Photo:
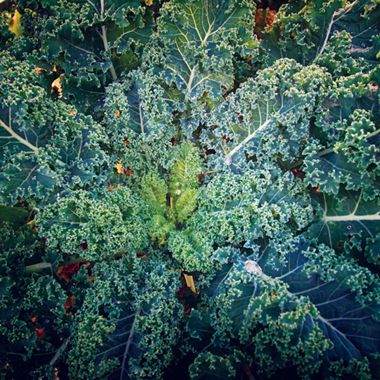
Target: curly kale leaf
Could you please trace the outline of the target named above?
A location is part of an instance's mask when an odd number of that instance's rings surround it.
[[[377,1],[357,0],[337,0],[325,1],[321,0],[315,1],[304,0],[299,2],[292,2],[281,7],[271,28],[265,33],[262,47],[270,62],[281,57],[293,58],[303,64],[310,64],[315,60],[319,62],[327,60],[334,61],[336,57],[331,47],[337,48],[339,44],[338,40],[348,38],[349,42],[345,47],[345,55],[354,59],[361,58],[361,62],[366,69],[376,64],[376,44],[374,36],[379,33],[379,25],[378,21],[380,9]]]
[[[85,191],[77,191],[57,200],[57,202],[46,207],[42,213],[38,215],[37,223],[40,227],[41,234],[46,237],[49,250],[55,250],[87,259],[95,260],[103,258],[116,256],[125,253],[132,255],[142,250],[148,245],[148,239],[146,228],[147,219],[145,215],[146,208],[139,198],[132,194],[128,188],[123,189],[107,190],[100,191],[96,194],[90,194]],[[85,250],[82,246],[83,242],[87,243]]]
[[[256,77],[248,79],[235,93],[228,96],[226,100],[209,113],[203,114],[204,122],[209,128],[204,130],[203,139],[209,148],[216,150],[215,158],[224,155],[224,162],[228,165],[234,163],[246,155],[251,158],[262,161],[279,158],[284,161],[291,161],[301,153],[303,144],[308,138],[311,119],[320,108],[323,101],[331,84],[331,77],[326,71],[316,66],[304,67],[289,59],[282,59],[276,61],[272,66],[259,71]]]
[[[379,264],[378,244],[380,233],[380,207],[379,198],[367,201],[363,199],[363,191],[359,192],[347,191],[341,190],[336,196],[324,194],[316,194],[314,197],[319,204],[321,208],[320,220],[313,224],[310,228],[308,233],[311,238],[315,237],[321,242],[326,244],[339,253],[342,253],[346,251],[362,260],[365,258],[372,263]]]
[[[52,370],[52,365],[48,366],[62,343],[56,336],[64,338],[70,334],[70,319],[66,314],[64,305],[68,296],[63,286],[49,272],[39,273],[30,273],[29,268],[34,267],[33,263],[41,261],[44,255],[43,243],[36,236],[31,225],[15,226],[2,222],[0,226],[1,239],[0,246],[1,255],[0,262],[0,340],[1,344],[0,353],[0,364],[11,370],[13,378],[28,377],[31,369],[37,364],[38,366],[45,365]],[[36,364],[25,366],[25,361]],[[45,262],[46,267],[51,267],[50,262]],[[8,368],[5,363],[12,363]]]
[[[323,368],[341,360],[349,362],[361,359],[366,366],[366,356],[377,351],[380,337],[378,278],[367,269],[359,267],[356,262],[342,257],[338,258],[333,251],[322,245],[315,249],[302,240],[290,247],[288,255],[277,260],[275,249],[264,244],[256,245],[251,256],[245,257],[235,250],[218,249],[219,272],[215,272],[213,280],[205,291],[205,310],[192,312],[187,324],[189,337],[187,342],[194,345],[195,351],[228,352],[233,348],[243,348],[255,357],[255,367],[258,372],[273,376],[277,370],[296,366],[299,376],[308,376],[319,373]]]
[[[245,174],[236,174],[230,171],[220,174],[208,182],[207,187],[201,189],[197,209],[187,223],[185,232],[175,238],[172,249],[176,252],[184,266],[194,268],[193,260],[197,259],[198,266],[197,270],[207,272],[213,267],[213,246],[236,245],[250,245],[256,240],[269,237],[271,246],[276,247],[278,254],[286,253],[288,241],[294,233],[299,233],[312,222],[314,217],[312,208],[301,184],[294,181],[291,174],[284,175],[274,166],[268,164],[260,169],[246,169]]]
[[[89,291],[86,297],[83,310],[77,317],[73,343],[69,355],[70,375],[78,379],[86,379],[90,376],[96,379],[143,379],[162,378],[163,372],[173,358],[172,350],[178,339],[178,330],[181,319],[181,305],[173,299],[178,285],[178,274],[168,270],[163,257],[149,258],[144,264],[126,257],[118,262],[98,264],[96,270],[94,288]]]
[[[44,13],[39,10],[37,22],[41,22],[44,26],[40,37],[41,47],[34,54],[34,60],[40,64],[57,65],[65,74],[64,84],[66,88],[65,97],[69,99],[73,97],[78,107],[86,111],[91,111],[100,105],[99,99],[104,95],[104,87],[112,80],[116,80],[119,74],[137,67],[142,53],[142,48],[148,40],[153,30],[153,12],[147,7],[142,6],[140,1],[114,1],[102,0],[92,1],[83,0],[79,1],[59,1],[48,5]]]
[[[378,127],[379,114],[378,107],[374,101],[375,94],[371,91],[369,76],[355,74],[345,77],[340,77],[333,88],[333,95],[328,99],[323,107],[326,111],[317,116],[311,132],[313,137],[307,143],[303,152],[304,158],[302,169],[305,177],[305,183],[314,187],[313,196],[321,208],[320,219],[310,229],[310,238],[315,237],[335,249],[338,253],[349,252],[363,262],[364,256],[372,263],[378,263],[377,244],[380,225],[379,212],[379,131]]]
[[[175,153],[169,170],[167,183],[154,173],[149,173],[143,177],[141,185],[141,194],[149,209],[151,217],[149,232],[152,239],[157,240],[160,245],[165,244],[168,238],[169,248],[178,260],[176,253],[180,250],[179,245],[171,243],[180,236],[185,236],[180,231],[184,226],[193,213],[197,206],[198,189],[199,183],[197,176],[201,173],[201,161],[198,150],[191,143],[183,143]]]
[[[13,62],[14,58],[7,53],[2,53],[0,59],[1,70],[0,143],[1,172],[0,177],[1,188],[0,193],[0,201],[6,203],[14,203],[19,198],[26,198],[37,201],[47,201],[53,193],[68,187],[84,187],[101,179],[101,168],[105,161],[104,153],[100,147],[100,130],[98,125],[93,122],[91,118],[78,113],[71,107],[60,101],[52,101],[39,81],[38,74],[34,72],[32,67],[25,63]]]
[[[379,201],[379,0],[224,1],[216,0],[80,0],[0,1],[0,236],[0,378],[145,379],[184,378],[187,372],[191,379],[244,378],[321,378],[339,380],[349,377],[369,380],[379,373],[380,322],[379,259],[380,234]],[[21,15],[13,25],[8,18],[13,15]],[[255,19],[262,24],[254,29]]]
[[[110,151],[117,155],[117,159],[121,158],[124,164],[140,174],[145,173],[150,170],[157,170],[162,167],[167,169],[170,162],[173,144],[172,140],[179,132],[173,121],[173,112],[179,108],[180,100],[167,89],[153,74],[151,70],[146,72],[136,70],[131,73],[125,81],[109,85],[106,90],[106,97],[104,106],[105,116],[103,121],[105,130],[108,136],[107,140]]]
[[[374,97],[369,88],[369,77],[354,75],[344,78],[340,78],[333,87],[332,94],[326,101],[322,109],[329,110],[318,115],[311,130],[312,138],[308,141],[304,150],[304,169],[306,176],[306,181],[313,186],[318,186],[323,191],[330,194],[337,194],[340,186],[345,185],[348,190],[363,190],[365,199],[372,198],[378,195],[379,157],[379,134],[380,130],[377,126],[379,115],[378,106],[373,103]]]
[[[234,350],[230,355],[219,355],[208,352],[203,352],[199,354],[189,368],[189,373],[192,380],[202,380],[208,379],[212,380],[225,379],[236,379],[243,376],[244,369],[246,369],[242,363],[248,363],[250,359],[239,350]]]
[[[254,6],[252,2],[230,0],[226,1],[212,0],[214,1],[195,0],[191,1],[175,0],[164,4],[161,10],[161,16],[158,20],[158,39],[163,45],[163,66],[165,78],[169,84],[174,82],[187,98],[194,101],[206,91],[211,98],[220,98],[223,92],[221,86],[228,90],[233,87],[235,53],[246,57],[257,44],[253,36],[253,16]]]

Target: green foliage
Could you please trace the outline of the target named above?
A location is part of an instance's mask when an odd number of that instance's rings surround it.
[[[263,244],[252,249],[252,255],[245,257],[240,255],[238,250],[219,249],[215,258],[218,268],[205,294],[209,297],[206,312],[193,311],[187,323],[188,338],[202,355],[209,351],[230,352],[231,347],[248,347],[247,351],[253,354],[259,373],[274,374],[276,370],[287,366],[296,367],[300,378],[317,372],[324,366],[324,362],[338,358],[344,358],[348,361],[358,359],[367,353],[376,350],[379,333],[378,283],[379,279],[364,268],[359,268],[354,261],[336,257],[335,253],[322,245],[317,249],[312,249],[302,240],[290,247],[286,260],[276,258],[275,249]],[[210,320],[204,318],[209,314]],[[210,365],[209,370],[214,368]]]
[[[103,379],[107,374],[124,378],[138,379],[145,378],[160,378],[163,371],[173,358],[172,350],[178,339],[178,330],[181,319],[180,304],[173,299],[178,285],[178,273],[168,271],[169,262],[165,263],[165,259],[161,257],[145,263],[137,262],[130,258],[124,258],[118,262],[98,264],[95,270],[97,275],[93,288],[88,291],[82,310],[76,317],[76,340],[73,348],[69,353],[68,359],[70,368],[70,377],[78,379],[86,379],[90,377],[96,379]]]
[[[59,251],[71,255],[76,255],[85,259],[96,260],[100,258],[112,257],[124,253],[131,255],[147,247],[148,241],[144,226],[146,222],[144,206],[138,198],[128,189],[117,189],[112,191],[104,190],[90,196],[86,191],[77,191],[57,200],[57,202],[48,206],[38,217],[37,222],[40,226],[41,232],[47,239],[47,246],[50,251]],[[87,244],[86,249],[82,248],[83,243]]]
[[[215,0],[211,1],[199,0],[186,1],[182,0],[175,0],[164,4],[161,10],[161,16],[158,20],[158,38],[162,45],[163,62],[161,64],[164,70],[164,77],[168,84],[175,83],[188,99],[194,101],[207,91],[212,98],[220,97],[223,93],[221,85],[231,90],[233,84],[233,65],[237,55],[245,57],[257,47],[257,43],[252,34],[253,28],[253,19],[252,14],[255,8],[253,2],[229,0],[225,1]]]
[[[264,162],[280,158],[284,161],[292,161],[300,155],[304,146],[303,142],[307,140],[310,122],[320,111],[322,102],[326,96],[331,85],[331,77],[323,68],[312,65],[304,67],[290,59],[284,58],[276,61],[273,65],[258,72],[255,78],[249,78],[236,92],[232,94],[209,114],[205,115],[204,122],[212,128],[212,134],[209,129],[204,131],[205,142],[219,153],[225,155],[224,159],[225,163],[230,164],[237,161],[246,154]]]
[[[58,66],[64,74],[65,99],[75,98],[77,106],[86,111],[90,111],[95,104],[99,104],[99,97],[104,91],[105,86],[117,78],[120,72],[126,69],[133,69],[137,67],[141,56],[141,49],[148,40],[153,30],[153,15],[150,9],[141,5],[140,1],[112,1],[108,0],[92,1],[68,1],[47,2],[43,13],[38,12],[38,3],[31,6],[37,10],[35,22],[41,24],[41,32],[39,44],[33,54],[32,59],[40,65],[49,67]],[[26,7],[30,6],[27,1],[23,1]]]
[[[204,247],[210,245],[206,239],[201,237],[196,230],[186,229],[186,222],[192,215],[197,206],[199,181],[198,176],[201,172],[201,160],[197,149],[189,143],[184,143],[179,148],[174,157],[168,173],[168,184],[154,173],[147,174],[141,181],[141,195],[148,206],[152,216],[149,231],[151,238],[161,246],[167,243],[169,249],[186,270],[206,270],[203,260],[206,256]]]
[[[140,174],[145,173],[153,169],[156,171],[163,167],[167,168],[170,163],[172,142],[171,141],[178,133],[177,128],[172,123],[173,113],[179,105],[177,97],[172,95],[162,84],[151,70],[144,72],[135,69],[127,78],[120,83],[115,83],[107,87],[104,108],[105,116],[103,120],[104,130],[107,134],[107,148],[115,154],[117,161],[121,158],[124,164]],[[152,145],[156,149],[151,149]]]
[[[0,1],[0,379],[119,379],[123,380],[220,379],[378,379],[380,371],[380,75],[380,8],[378,0],[259,1],[217,0],[79,0]]]
[[[0,169],[0,202],[14,204],[21,196],[39,202],[49,199],[49,195],[68,187],[84,187],[92,183],[101,182],[101,166],[106,159],[100,147],[101,134],[98,127],[89,116],[73,112],[74,108],[60,101],[53,101],[40,81],[32,66],[24,62],[18,62],[7,51],[0,55],[0,94],[1,99],[0,116],[0,156],[1,160]]]
[[[209,352],[201,353],[198,355],[189,369],[191,379],[227,379],[235,379],[242,375],[243,371],[241,367],[241,362],[247,360],[242,352],[235,350],[234,352],[226,357],[213,354]]]
[[[28,376],[30,369],[22,364],[24,360],[31,359],[35,353],[54,351],[59,348],[60,343],[57,339],[57,334],[64,338],[69,332],[70,319],[65,315],[64,303],[67,297],[64,289],[50,273],[29,273],[26,268],[40,259],[44,252],[43,243],[37,240],[35,234],[28,225],[21,228],[12,226],[7,223],[2,223],[0,227],[1,240],[0,247],[1,254],[0,261],[0,320],[1,360],[5,363],[13,363],[8,370],[12,371],[14,365],[17,376]],[[40,364],[46,364],[46,358],[42,357]],[[38,329],[43,335],[43,340],[38,337]]]
[[[376,52],[373,38],[379,31],[378,19],[379,15],[378,1],[360,0],[356,1],[344,0],[322,0],[312,1],[304,0],[299,2],[291,2],[281,8],[272,29],[266,35],[263,42],[263,48],[268,53],[268,60],[272,61],[284,56],[296,59],[303,64],[308,64],[321,58],[329,49],[331,54],[330,46],[337,43],[336,35],[343,33],[343,40],[349,36],[351,40],[350,49],[345,53],[359,60],[366,67],[373,65]],[[339,54],[339,50],[335,51]]]
[[[166,207],[166,197],[168,193],[168,188],[164,180],[158,177],[155,173],[151,172],[144,177],[141,182],[142,189],[141,190],[141,194],[145,201],[149,206],[154,214],[165,215]]]

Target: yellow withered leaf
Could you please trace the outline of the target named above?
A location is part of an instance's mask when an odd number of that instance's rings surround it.
[[[189,275],[183,272],[184,277],[186,282],[186,286],[190,288],[193,293],[198,293],[197,288],[196,290],[194,279],[192,275]]]
[[[58,94],[58,98],[62,98],[63,94],[62,86],[61,81],[61,76],[54,80],[51,85],[51,94],[57,93]]]
[[[16,37],[20,37],[22,34],[21,15],[20,13],[16,8],[15,12],[12,17],[9,25],[9,29]]]
[[[115,115],[118,119],[120,117],[121,113],[121,111],[120,110],[116,110],[115,113]]]
[[[45,69],[40,67],[36,67],[34,70],[34,72],[38,73],[39,74],[43,72],[47,72],[46,71]]]
[[[146,7],[147,6],[151,6],[153,4],[153,0],[145,0]]]
[[[122,174],[124,173],[124,169],[122,163],[120,162],[115,165],[115,169],[116,169],[118,174]]]

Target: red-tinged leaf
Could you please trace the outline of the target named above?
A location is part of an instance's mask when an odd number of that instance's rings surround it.
[[[299,178],[304,179],[305,177],[305,172],[299,169],[292,169],[291,171],[294,176]]]
[[[250,368],[248,365],[244,365],[244,367],[243,368],[246,375],[248,379],[249,380],[255,380],[255,377],[254,377]]]
[[[191,311],[191,307],[188,305],[184,305],[184,313],[185,315],[189,315]]]
[[[54,380],[60,380],[58,368],[54,368]]]
[[[69,297],[68,297],[64,305],[64,308],[67,310],[69,310],[73,305],[75,301],[75,296],[73,295]]]
[[[139,259],[146,260],[147,258],[147,254],[144,252],[138,252],[137,254],[136,252],[136,257],[141,258]]]
[[[81,264],[82,263],[74,263],[72,264],[68,264],[61,266],[58,267],[57,272],[57,276],[61,279],[67,282],[70,282],[71,278],[79,271]]]
[[[32,316],[31,318],[31,322],[34,323],[36,323],[37,319],[37,317],[36,316]]]
[[[183,297],[188,291],[190,289],[185,285],[187,284],[183,284],[180,289],[176,292],[176,296],[179,298]]]
[[[40,341],[41,339],[45,334],[45,328],[35,328],[34,330],[37,336],[37,340]]]
[[[133,174],[133,170],[129,168],[128,167],[125,171],[124,169],[124,174],[128,176],[132,175]]]
[[[255,16],[255,25],[254,32],[257,36],[258,38],[262,38],[265,29],[271,29],[272,25],[275,20],[276,16],[276,11],[269,8],[264,9],[260,8],[261,9],[257,9]]]

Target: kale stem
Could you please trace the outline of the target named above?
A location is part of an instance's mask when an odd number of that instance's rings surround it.
[[[105,51],[108,52],[109,50],[109,45],[107,37],[107,30],[105,25],[102,25],[101,29],[102,31],[101,35]],[[115,82],[117,79],[117,75],[114,66],[112,62],[112,57],[111,60],[110,72],[113,79]],[[105,9],[104,0],[100,0],[101,8],[101,15],[103,18],[105,11]]]
[[[51,361],[49,363],[50,366],[54,366],[54,365],[64,351],[65,351],[68,344],[70,340],[70,337],[67,337],[62,344],[58,349]]]
[[[19,141],[19,142],[33,151],[35,155],[38,155],[39,153],[39,149],[28,141],[17,134],[11,127],[6,124],[1,120],[0,121],[0,126],[6,130],[13,138]]]
[[[50,268],[51,268],[51,263],[45,262],[40,262],[40,263],[29,265],[25,267],[25,271],[28,273],[37,272],[39,272],[45,269]]]
[[[226,155],[224,160],[226,164],[226,165],[230,165],[232,163],[232,159],[235,154],[244,146],[252,140],[256,135],[267,127],[272,121],[272,119],[271,118],[257,128],[254,132],[249,135],[239,144]]]

